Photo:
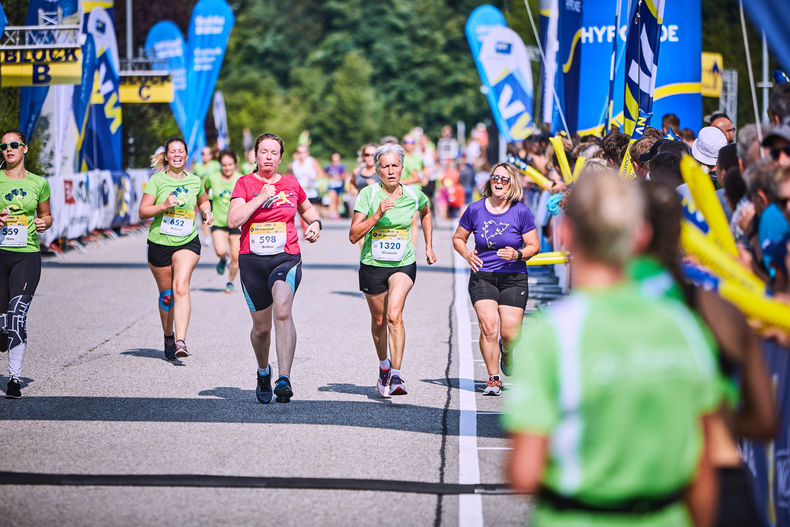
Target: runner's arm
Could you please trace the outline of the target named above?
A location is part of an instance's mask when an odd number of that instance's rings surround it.
[[[155,196],[148,194],[143,194],[139,210],[139,216],[141,220],[151,219],[169,209],[175,206],[177,202],[177,198],[172,194],[169,195],[166,201],[160,204],[155,204]]]
[[[430,210],[430,206],[426,205],[419,212],[421,219],[422,228],[424,235],[426,247],[426,258],[429,265],[436,262],[436,258],[432,246],[432,216]]]
[[[367,234],[384,215],[384,211],[382,211],[380,206],[372,216],[368,217],[363,212],[355,211],[354,213],[349,233],[349,240],[353,245],[366,236]],[[392,202],[389,200],[385,200],[381,202],[383,204],[388,201]]]
[[[709,526],[713,524],[716,513],[716,498],[718,493],[716,473],[710,455],[713,447],[710,429],[711,416],[702,416],[700,425],[703,431],[703,446],[698,466],[685,493],[684,500],[686,504],[694,526]]]
[[[53,220],[52,218],[49,198],[39,203],[37,207],[37,216],[34,221],[35,227],[38,232],[43,232],[51,226]]]
[[[540,245],[538,237],[537,229],[533,229],[528,232],[521,235],[525,246],[520,250],[523,260],[527,260],[539,252],[540,248]]]
[[[518,492],[527,493],[534,493],[539,489],[547,459],[548,441],[547,437],[526,433],[516,433],[511,435],[512,451],[507,466],[508,479],[512,488]]]
[[[255,211],[260,208],[269,196],[262,192],[257,196],[253,197],[250,201],[246,201],[242,198],[238,197],[231,200],[227,219],[228,227],[232,229],[239,228],[246,223]]]
[[[482,267],[483,263],[481,259],[477,255],[477,251],[468,251],[467,242],[471,232],[460,225],[459,224],[452,238],[453,247],[469,264],[473,271],[477,272]]]
[[[320,235],[321,226],[319,219],[319,214],[309,201],[307,198],[302,203],[298,204],[297,210],[302,218],[308,226],[305,232],[305,238],[307,241],[312,243],[316,241]]]
[[[197,205],[201,212],[204,220],[207,226],[212,226],[214,222],[214,218],[207,192],[204,192],[197,200]]]

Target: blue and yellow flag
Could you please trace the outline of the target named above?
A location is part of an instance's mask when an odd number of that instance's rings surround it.
[[[674,141],[680,141],[682,140],[679,136],[675,134],[673,130],[670,128],[667,134],[662,138],[663,140]]]
[[[656,81],[659,47],[663,20],[664,4],[665,0],[638,0],[629,25],[626,49],[624,132],[628,135],[632,134],[641,110],[646,114],[651,114]]]
[[[571,134],[575,133],[578,127],[579,104],[580,94],[581,47],[583,15],[583,0],[570,0],[561,2],[559,7],[558,32],[559,44],[557,90],[558,97],[563,110],[568,130]],[[564,128],[561,122],[555,119],[553,128],[557,130]]]
[[[790,77],[783,71],[779,69],[774,69],[773,74],[774,82],[777,84],[790,82]]]

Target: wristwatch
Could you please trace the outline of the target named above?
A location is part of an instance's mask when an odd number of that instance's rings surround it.
[[[517,260],[515,261],[522,261],[523,257],[521,250],[517,250]]]
[[[319,230],[322,230],[323,226],[322,227],[322,223],[320,219],[317,219],[310,223],[312,224],[317,222],[319,225]]]

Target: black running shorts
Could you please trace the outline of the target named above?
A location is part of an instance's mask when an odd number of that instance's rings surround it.
[[[189,250],[200,256],[201,248],[199,237],[195,236],[191,241],[181,245],[173,246],[163,245],[148,241],[148,263],[154,267],[168,267],[172,265],[172,255],[179,250]]]
[[[500,305],[505,305],[525,309],[528,301],[528,275],[524,273],[496,273],[480,271],[471,273],[468,289],[473,304],[480,300],[486,299],[495,301]]]
[[[301,281],[302,269],[301,254],[292,255],[284,252],[273,255],[240,254],[239,259],[240,277],[245,298],[251,311],[258,311],[263,310],[271,306],[273,302],[272,289],[275,282],[281,280],[288,284],[295,294]]]
[[[405,273],[411,280],[413,284],[416,280],[416,262],[406,266],[392,267],[386,267],[372,266],[360,263],[359,276],[359,287],[362,292],[366,294],[374,295],[382,293],[388,290],[388,283],[389,277],[396,273]]]
[[[239,228],[234,228],[232,229],[226,226],[212,226],[211,228],[211,232],[218,231],[223,231],[227,232],[231,235],[241,235],[241,229]]]

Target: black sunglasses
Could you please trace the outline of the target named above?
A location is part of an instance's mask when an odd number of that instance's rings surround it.
[[[15,141],[11,142],[6,142],[0,143],[0,151],[5,151],[10,148],[11,149],[17,149],[23,146],[26,146],[26,144],[21,142]]]
[[[790,145],[787,146],[783,148],[774,148],[770,149],[770,154],[771,158],[775,161],[779,159],[781,153],[783,152],[787,155],[790,156]],[[0,145],[1,148],[3,146],[1,145]]]
[[[777,197],[775,200],[776,205],[781,209],[779,210],[785,210],[787,207],[789,201],[790,203],[790,197]]]

